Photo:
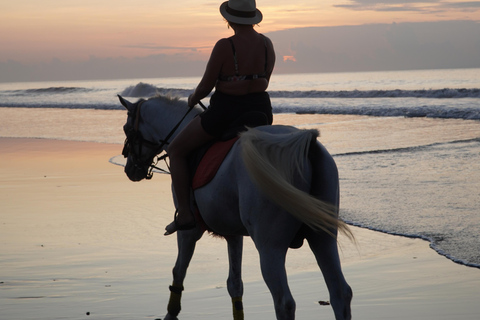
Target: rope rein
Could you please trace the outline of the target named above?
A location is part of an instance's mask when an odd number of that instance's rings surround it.
[[[161,173],[170,174],[170,167],[168,161],[167,163],[168,154],[166,153],[161,156],[157,156],[155,160],[151,163],[149,169],[146,179],[151,179],[153,176],[153,170],[156,169]],[[195,107],[190,107],[185,114],[172,130],[170,132],[165,139],[159,140],[160,144],[158,150],[163,150],[164,146],[170,144],[169,140],[173,135],[190,112]],[[168,171],[164,169],[157,166],[158,162],[163,160],[167,167]],[[207,109],[200,100],[198,103],[204,111]],[[137,128],[138,131],[138,125]]]

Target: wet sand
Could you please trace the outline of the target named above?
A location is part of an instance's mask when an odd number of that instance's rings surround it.
[[[176,237],[163,237],[164,226],[171,221],[173,213],[169,176],[156,174],[152,180],[133,183],[126,178],[121,167],[109,163],[109,159],[121,153],[121,145],[41,139],[0,138],[0,319],[159,319],[165,315],[172,269],[176,256]],[[354,292],[352,311],[354,319],[477,319],[479,314],[480,270],[456,264],[430,249],[425,241],[387,235],[363,229],[352,228],[358,242],[356,246],[343,237],[339,239],[344,273]],[[181,319],[231,319],[230,299],[225,286],[228,262],[225,241],[205,235],[199,243],[186,280]],[[297,300],[297,319],[334,319],[331,307],[317,303],[329,299],[322,277],[306,244],[302,249],[289,251],[287,267],[291,289]],[[246,319],[274,319],[272,299],[260,275],[257,253],[250,239],[246,238],[244,251],[245,311]]]

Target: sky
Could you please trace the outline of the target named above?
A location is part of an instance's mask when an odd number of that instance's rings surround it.
[[[201,72],[216,40],[233,34],[217,10],[222,1],[204,0],[20,0],[12,1],[0,0],[0,82],[20,81],[102,79],[134,77],[193,76]],[[474,56],[480,57],[480,1],[436,0],[289,0],[257,0],[257,6],[263,13],[264,19],[256,29],[274,39],[278,60],[276,70],[281,73],[314,71],[318,72],[353,71],[408,68],[408,58],[413,59],[411,68],[431,68],[432,64],[428,58],[416,59],[442,48],[450,52],[437,62],[443,66],[480,67],[480,63]],[[372,61],[375,57],[383,59],[377,65]],[[465,60],[463,65],[457,61],[459,55]],[[398,59],[407,61],[403,64],[398,63]],[[411,47],[415,54],[409,53]],[[328,59],[339,60],[334,63]]]

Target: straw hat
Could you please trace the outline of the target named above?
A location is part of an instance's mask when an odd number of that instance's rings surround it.
[[[263,17],[262,13],[256,8],[256,4],[255,0],[228,0],[221,4],[220,8],[220,12],[225,19],[230,22],[247,25],[251,24],[251,25],[259,23]]]

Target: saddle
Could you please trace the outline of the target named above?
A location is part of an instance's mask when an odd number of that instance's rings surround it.
[[[208,184],[215,176],[223,161],[235,143],[239,138],[239,133],[245,131],[250,128],[269,124],[267,116],[261,112],[252,112],[246,113],[233,122],[222,136],[206,144],[195,151],[188,157],[191,186],[193,191]],[[194,209],[194,213],[197,223],[206,231],[213,232],[205,223],[201,215],[194,194],[191,199]]]
[[[208,143],[200,148],[190,156],[191,187],[193,191],[208,184],[215,176],[223,161],[235,143],[239,138],[239,133],[245,131],[249,128],[265,125],[269,125],[268,118],[264,113],[258,112],[250,112],[245,114],[234,122],[227,131],[220,138]],[[305,236],[305,230],[303,226],[293,240],[289,247],[295,249],[302,247]],[[212,232],[212,230],[206,225],[201,216],[194,197],[192,199],[195,208],[194,213],[197,221],[203,229]]]
[[[234,144],[239,138],[238,136],[240,132],[245,131],[250,128],[269,124],[267,117],[263,112],[248,112],[243,115],[233,122],[227,131],[219,138],[201,147],[190,156],[189,160],[191,176],[191,185],[193,190],[197,189],[209,183],[214,177],[220,166]]]

